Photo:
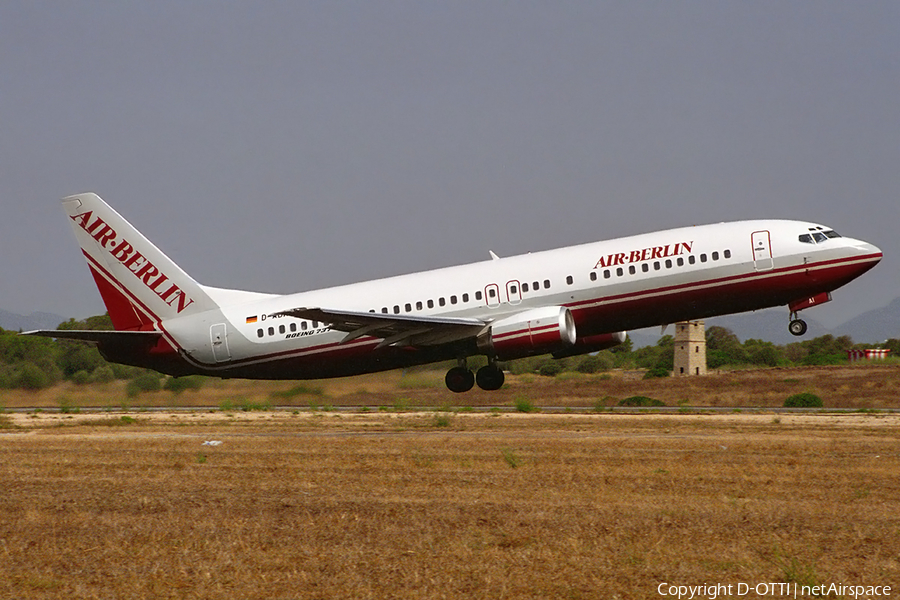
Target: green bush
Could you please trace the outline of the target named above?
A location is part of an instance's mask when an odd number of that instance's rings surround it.
[[[660,378],[668,377],[671,375],[671,371],[665,367],[658,366],[650,369],[644,374],[643,379]]]
[[[539,373],[542,376],[551,377],[555,377],[563,371],[563,365],[559,363],[555,362],[548,362],[540,366]]]
[[[35,391],[49,387],[55,383],[55,379],[51,373],[35,364],[26,361],[17,371],[12,379],[12,387],[22,389]]]
[[[80,370],[71,375],[71,380],[74,384],[79,385],[85,385],[90,383],[90,374],[85,370]]]
[[[539,411],[539,408],[535,407],[533,403],[529,400],[524,398],[517,398],[514,403],[515,409],[519,412],[530,413]]]
[[[576,366],[575,370],[579,372],[589,374],[607,371],[613,368],[615,361],[614,356],[609,352],[601,352],[594,355],[588,355],[583,357]]]
[[[784,407],[791,408],[820,408],[824,406],[823,401],[819,396],[809,392],[804,392],[802,393],[794,394],[786,399],[784,403]]]
[[[632,396],[619,401],[618,405],[625,407],[661,407],[666,405],[662,401],[644,396]]]
[[[161,390],[160,374],[153,372],[146,372],[127,382],[126,392],[129,397],[134,397],[143,392],[150,392]]]
[[[203,378],[200,376],[187,376],[183,377],[168,377],[163,385],[164,390],[179,394],[184,391],[189,390],[197,391],[201,389],[203,385]]]
[[[93,383],[107,383],[111,382],[116,378],[112,369],[109,365],[105,365],[98,367],[91,373],[90,380]]]

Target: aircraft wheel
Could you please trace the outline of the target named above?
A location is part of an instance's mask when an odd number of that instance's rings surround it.
[[[795,319],[790,322],[788,328],[791,334],[795,336],[800,336],[804,335],[807,331],[808,327],[805,321],[799,319]]]
[[[445,376],[445,384],[450,391],[457,393],[462,393],[471,390],[475,383],[475,375],[467,368],[458,366],[450,369]]]
[[[489,365],[478,369],[476,376],[476,382],[481,389],[488,391],[492,391],[500,389],[504,383],[505,377],[503,371],[494,365]]]

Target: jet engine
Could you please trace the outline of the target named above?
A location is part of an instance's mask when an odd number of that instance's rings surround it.
[[[501,361],[548,353],[561,352],[573,346],[577,339],[576,330],[573,317],[567,308],[559,306],[549,306],[526,311],[495,321],[477,340],[479,350],[486,355],[495,357]]]
[[[557,359],[580,355],[595,352],[616,346],[624,342],[628,334],[624,331],[597,335],[578,338],[573,346],[559,351],[553,352],[553,358]]]

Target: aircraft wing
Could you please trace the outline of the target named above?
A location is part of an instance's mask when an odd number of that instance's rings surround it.
[[[340,342],[346,343],[363,336],[383,338],[378,347],[393,345],[398,346],[425,346],[442,344],[477,336],[489,324],[484,320],[468,318],[434,317],[349,311],[302,307],[274,313],[272,317],[287,316],[326,323],[336,330],[348,333]]]

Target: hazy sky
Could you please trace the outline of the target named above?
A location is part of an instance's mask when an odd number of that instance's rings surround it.
[[[836,293],[834,303],[810,311],[809,316],[831,326],[900,296],[900,7],[898,2],[262,2],[0,2],[0,308],[26,314],[38,310],[82,318],[105,310],[57,200],[65,195],[94,190],[202,284],[284,293],[486,259],[490,250],[507,255],[685,225],[749,218],[797,218],[819,222],[881,246],[886,257],[875,270]]]

